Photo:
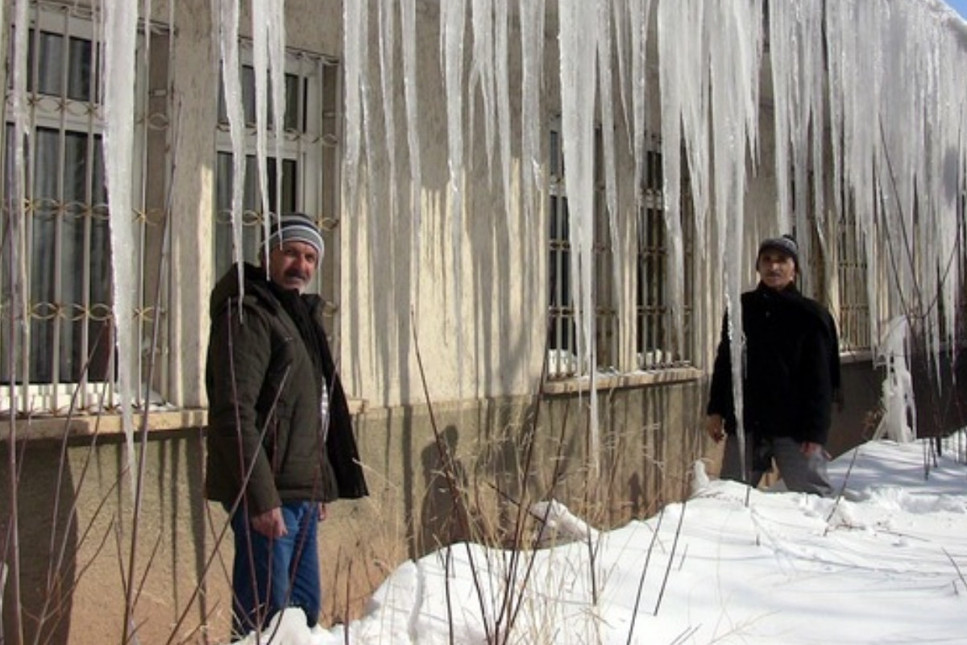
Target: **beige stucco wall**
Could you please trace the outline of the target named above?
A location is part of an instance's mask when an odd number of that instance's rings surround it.
[[[367,500],[334,503],[319,535],[327,622],[358,614],[376,585],[406,558],[417,557],[454,540],[471,539],[494,545],[511,546],[520,508],[540,499],[558,499],[600,528],[652,513],[663,500],[678,499],[687,488],[689,464],[707,452],[695,412],[701,388],[689,383],[661,388],[617,390],[602,399],[602,447],[596,465],[587,460],[587,398],[559,397],[490,400],[460,405],[417,406],[365,414],[357,422],[357,435],[371,493]],[[54,599],[44,628],[53,643],[97,643],[121,641],[125,601],[123,577],[134,551],[134,578],[141,589],[133,613],[142,642],[164,642],[173,631],[187,642],[223,642],[228,628],[228,585],[232,546],[224,510],[203,500],[203,431],[188,429],[150,435],[144,459],[139,519],[135,528],[134,496],[125,466],[127,453],[119,436],[72,438],[64,452],[58,440],[32,441],[24,449],[18,495],[21,574],[27,633],[33,635],[46,598]],[[441,454],[448,454],[460,504],[454,504]],[[0,478],[9,482],[7,445],[3,444]],[[6,590],[4,628],[10,630],[11,589]],[[46,581],[51,570],[62,576],[48,593]],[[9,497],[1,496],[0,517],[9,517]],[[525,513],[525,536],[531,535],[531,521]],[[73,594],[67,592],[72,578],[77,581]],[[434,424],[442,442],[435,443]]]

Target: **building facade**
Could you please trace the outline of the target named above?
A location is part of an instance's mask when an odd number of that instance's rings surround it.
[[[317,287],[330,304],[330,329],[372,495],[361,502],[336,504],[320,535],[330,622],[360,611],[374,586],[400,562],[463,539],[516,547],[529,544],[528,504],[553,497],[600,526],[615,526],[687,495],[693,462],[719,458],[702,429],[707,384],[725,306],[754,283],[755,246],[759,238],[792,231],[804,250],[803,291],[830,306],[841,332],[845,386],[829,450],[838,455],[876,430],[881,383],[896,358],[883,350],[889,320],[908,319],[929,366],[957,339],[967,166],[967,92],[956,71],[967,65],[967,27],[939,2],[811,2],[620,0],[609,3],[424,0],[346,3],[335,0],[289,0],[276,15],[271,2],[156,0],[127,34],[112,31],[99,3],[15,0],[1,12],[5,69],[0,400],[5,440],[0,524],[9,561],[3,606],[6,639],[43,634],[53,642],[119,642],[134,624],[143,640],[224,641],[230,610],[225,512],[202,499],[208,292],[237,256],[254,261],[266,211],[303,211],[325,230],[326,251]],[[104,58],[130,46],[133,107],[121,115],[109,108],[124,84]],[[131,208],[116,209],[112,184],[129,189]],[[115,134],[121,122],[131,124],[130,145]]]

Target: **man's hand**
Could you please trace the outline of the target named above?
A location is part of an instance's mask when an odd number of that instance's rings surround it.
[[[283,518],[280,506],[252,517],[251,522],[253,529],[257,532],[269,538],[278,538],[287,534],[287,530]]]
[[[718,414],[711,414],[706,417],[706,431],[710,438],[719,443],[725,436],[724,423],[722,415]]]
[[[800,449],[802,454],[806,457],[810,457],[819,454],[825,454],[826,458],[829,459],[829,454],[825,452],[823,444],[805,441],[801,443]]]

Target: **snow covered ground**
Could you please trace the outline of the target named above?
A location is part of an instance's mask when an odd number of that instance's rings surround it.
[[[967,436],[962,432],[945,441],[941,456],[934,458],[926,442],[898,443],[888,441],[870,442],[834,461],[830,475],[844,492],[838,500],[793,493],[755,491],[732,482],[708,481],[699,465],[693,497],[686,502],[667,506],[658,516],[608,532],[589,530],[591,539],[518,554],[516,574],[510,575],[513,554],[462,543],[400,566],[376,592],[365,617],[348,625],[348,641],[355,644],[438,643],[455,643],[487,643],[511,580],[517,616],[510,643],[677,643],[811,644],[967,642]],[[344,626],[309,633],[299,612],[285,612],[273,643],[335,645],[348,642]],[[585,525],[557,507],[551,515],[563,521],[564,534]],[[486,628],[481,618],[483,606],[488,616]]]

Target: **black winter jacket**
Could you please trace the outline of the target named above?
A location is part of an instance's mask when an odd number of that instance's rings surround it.
[[[206,497],[232,505],[244,487],[248,513],[254,516],[291,501],[331,501],[337,498],[357,498],[368,494],[359,460],[346,398],[333,362],[322,325],[322,300],[316,295],[302,295],[317,328],[322,361],[313,362],[298,327],[270,288],[264,269],[245,264],[245,292],[240,304],[236,265],[219,280],[211,295],[212,326],[207,360],[206,383],[209,401],[209,425],[207,435]],[[322,426],[320,376],[325,379],[330,394],[328,431]]]
[[[744,337],[743,392],[743,416],[745,432],[758,437],[790,437],[797,441],[825,444],[828,438],[834,392],[839,389],[840,373],[837,333],[831,315],[822,305],[801,295],[793,284],[779,293],[760,283],[755,290],[742,294],[742,313]],[[714,368],[707,413],[723,415],[728,433],[734,433],[736,425],[732,387],[731,350],[726,316]]]

